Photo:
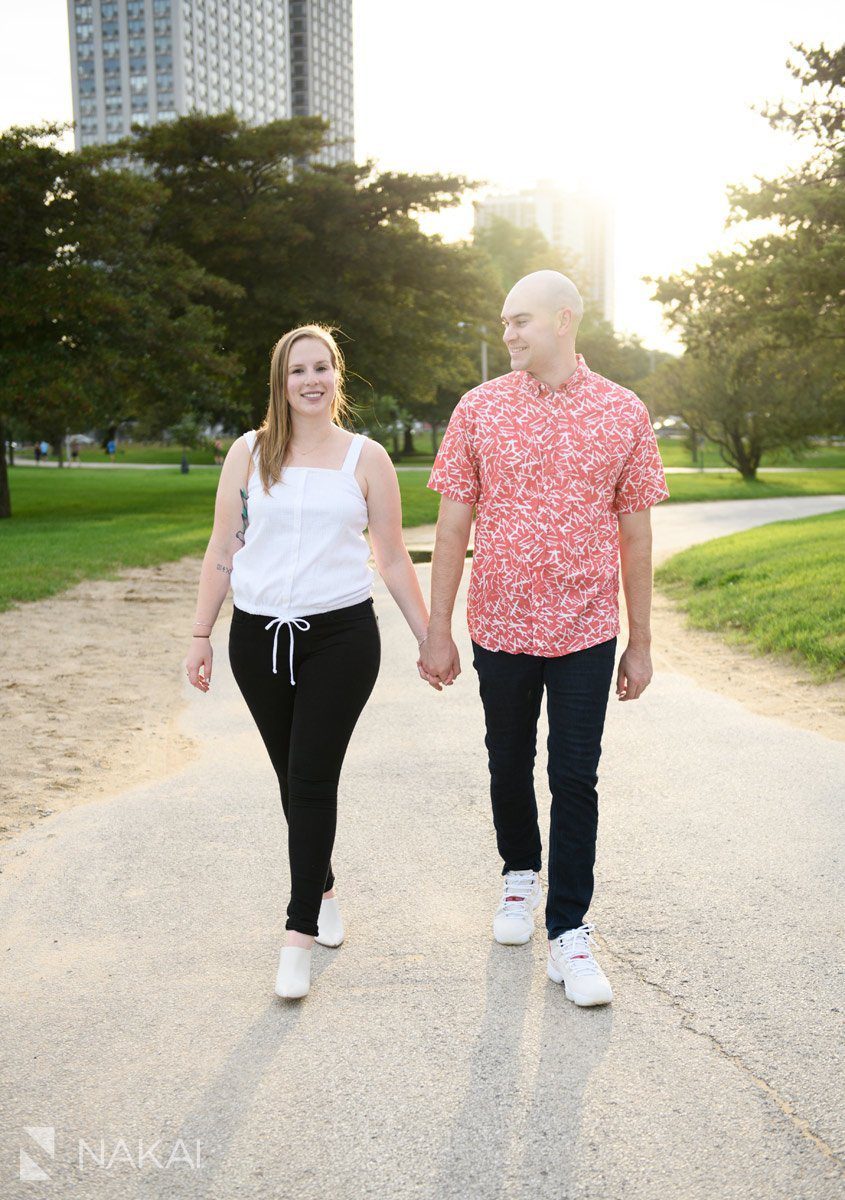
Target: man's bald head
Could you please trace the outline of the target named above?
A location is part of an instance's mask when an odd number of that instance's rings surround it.
[[[583,316],[583,302],[577,288],[571,279],[560,272],[549,270],[540,270],[528,274],[518,281],[511,290],[505,302],[505,311],[513,311],[521,309],[534,313],[543,313],[547,315],[554,315],[563,310],[570,310],[571,316],[573,338]]]
[[[516,283],[507,296],[502,311],[503,339],[510,355],[512,370],[525,370],[546,381],[566,378],[576,368],[575,339],[583,313],[583,303],[577,288],[567,276],[552,270],[540,270],[525,276]]]

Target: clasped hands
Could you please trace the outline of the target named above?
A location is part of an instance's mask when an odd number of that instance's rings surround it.
[[[460,658],[457,648],[450,634],[430,631],[420,644],[420,655],[417,661],[417,666],[420,677],[438,692],[445,686],[450,686],[461,672]]]

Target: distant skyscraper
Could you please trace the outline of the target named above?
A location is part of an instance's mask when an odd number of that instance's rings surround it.
[[[510,195],[490,197],[474,203],[476,228],[482,228],[498,216],[517,226],[537,228],[557,250],[574,253],[586,278],[575,278],[586,303],[592,304],[600,315],[612,323],[614,302],[613,243],[612,215],[609,204],[584,194],[566,192],[542,181],[533,189]]]
[[[258,124],[295,115],[321,115],[330,122],[331,146],[319,156],[323,162],[343,161],[354,157],[352,58],[352,0],[68,0],[76,147],[118,140],[129,133],[131,124],[151,124],[196,110],[212,113],[231,108],[244,120]]]

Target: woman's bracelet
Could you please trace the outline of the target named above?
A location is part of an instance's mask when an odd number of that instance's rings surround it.
[[[421,639],[417,639],[418,641],[418,647],[421,647],[424,643],[424,642],[428,640],[428,633]]]
[[[195,638],[203,638],[209,640],[210,638],[210,634],[193,634],[192,636]]]

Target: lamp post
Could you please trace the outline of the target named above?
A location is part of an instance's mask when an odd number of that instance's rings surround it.
[[[486,382],[489,378],[488,355],[488,345],[486,340],[487,332],[486,325],[482,325],[477,328],[481,336],[480,349],[481,381]],[[461,329],[471,327],[469,322],[458,321],[456,326]]]

